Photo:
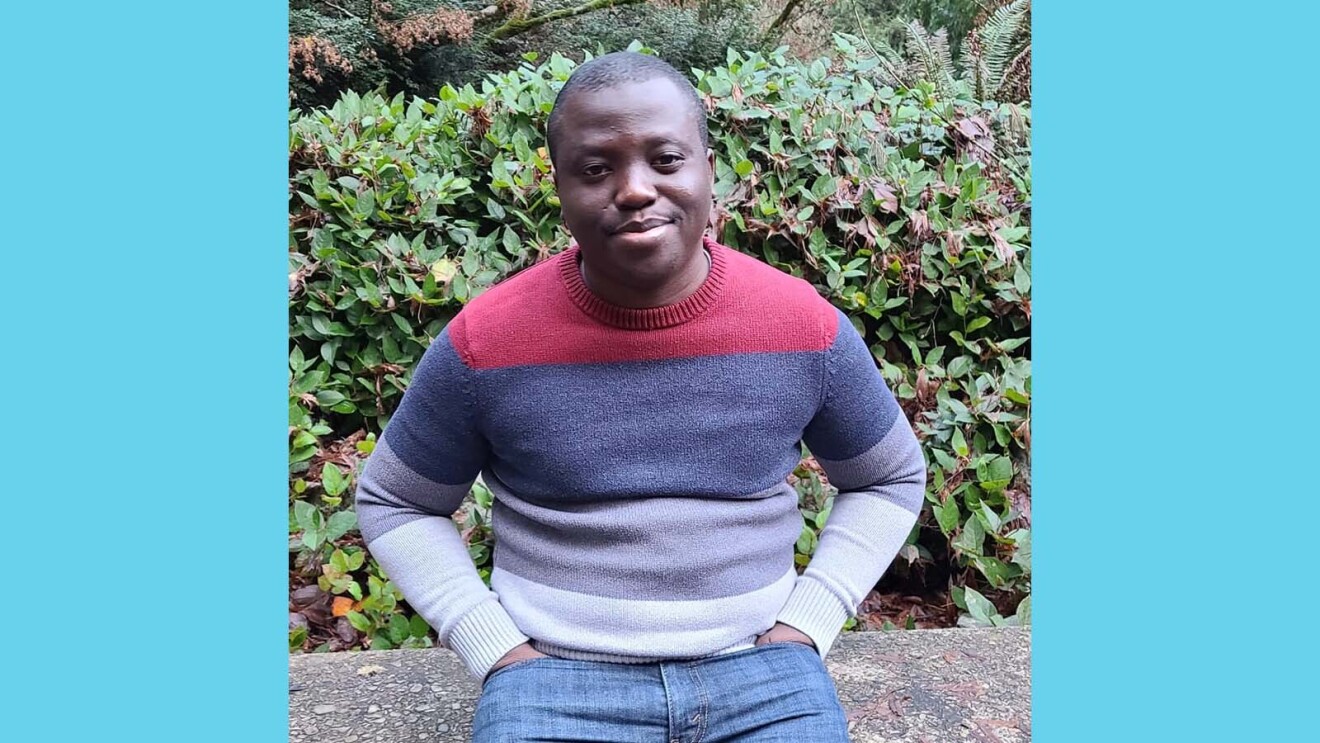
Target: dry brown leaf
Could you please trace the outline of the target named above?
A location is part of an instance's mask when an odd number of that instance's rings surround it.
[[[350,597],[339,596],[334,598],[332,605],[332,615],[335,617],[341,617],[346,616],[348,612],[356,608],[353,601]]]

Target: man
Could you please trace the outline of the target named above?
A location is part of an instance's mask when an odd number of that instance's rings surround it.
[[[917,441],[853,325],[805,283],[705,237],[712,202],[713,164],[703,105],[691,85],[672,67],[653,57],[622,52],[580,66],[558,94],[547,132],[563,218],[576,244],[473,299],[430,346],[361,478],[356,508],[369,549],[412,605],[484,685],[474,724],[475,741],[847,741],[845,718],[822,660],[842,627],[905,541],[924,497],[925,467]],[[798,462],[804,441],[840,491],[811,564],[799,578],[792,559],[802,524],[795,492],[784,480]],[[498,543],[489,591],[482,583],[450,518],[479,472],[494,495],[493,524]]]

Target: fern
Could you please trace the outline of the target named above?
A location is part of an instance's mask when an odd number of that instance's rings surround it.
[[[908,38],[908,49],[916,53],[914,61],[917,65],[917,71],[920,77],[935,84],[942,95],[951,98],[954,92],[955,82],[955,71],[948,44],[946,32],[942,29],[933,34],[929,33],[919,21],[913,20],[906,27]]]
[[[1018,101],[1029,100],[1031,96],[1031,45],[1027,44],[1023,49],[1009,64],[997,93],[1001,101]]]
[[[1030,9],[1030,0],[1017,0],[997,9],[978,32],[983,50],[983,59],[990,81],[996,89],[1004,82],[1004,75],[1011,60],[1020,53],[1022,45],[1019,40],[1024,30],[1029,34],[1024,22]]]
[[[842,50],[855,55],[864,49],[880,63],[875,75],[878,81],[885,85],[896,87],[906,87],[910,76],[907,71],[908,63],[902,53],[895,49],[882,38],[875,42],[868,37],[859,37],[852,34],[837,32],[833,36]]]
[[[1008,102],[1029,99],[1031,81],[1030,0],[999,0],[994,10],[988,12],[973,28],[963,43],[957,66],[952,61],[946,30],[930,33],[918,20],[908,21],[904,27],[905,43],[902,50],[897,50],[884,41],[844,35],[858,47],[864,48],[881,63],[876,76],[885,84],[911,87],[918,79],[932,82],[943,97],[954,98],[963,83],[976,100]]]

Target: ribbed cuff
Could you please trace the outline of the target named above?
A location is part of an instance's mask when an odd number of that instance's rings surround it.
[[[776,619],[802,632],[812,639],[820,656],[825,657],[849,615],[848,610],[838,598],[818,582],[810,578],[799,577],[788,600]]]
[[[479,681],[483,680],[493,665],[511,649],[530,640],[518,628],[512,619],[497,600],[491,599],[482,603],[462,617],[447,634],[445,645],[456,653],[467,667],[469,672]]]

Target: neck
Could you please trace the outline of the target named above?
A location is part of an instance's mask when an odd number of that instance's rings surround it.
[[[620,307],[638,309],[661,307],[677,303],[695,293],[707,278],[711,268],[711,258],[709,252],[703,247],[674,278],[657,287],[638,287],[611,280],[606,276],[592,273],[584,258],[580,265],[582,280],[592,292],[605,301]]]

